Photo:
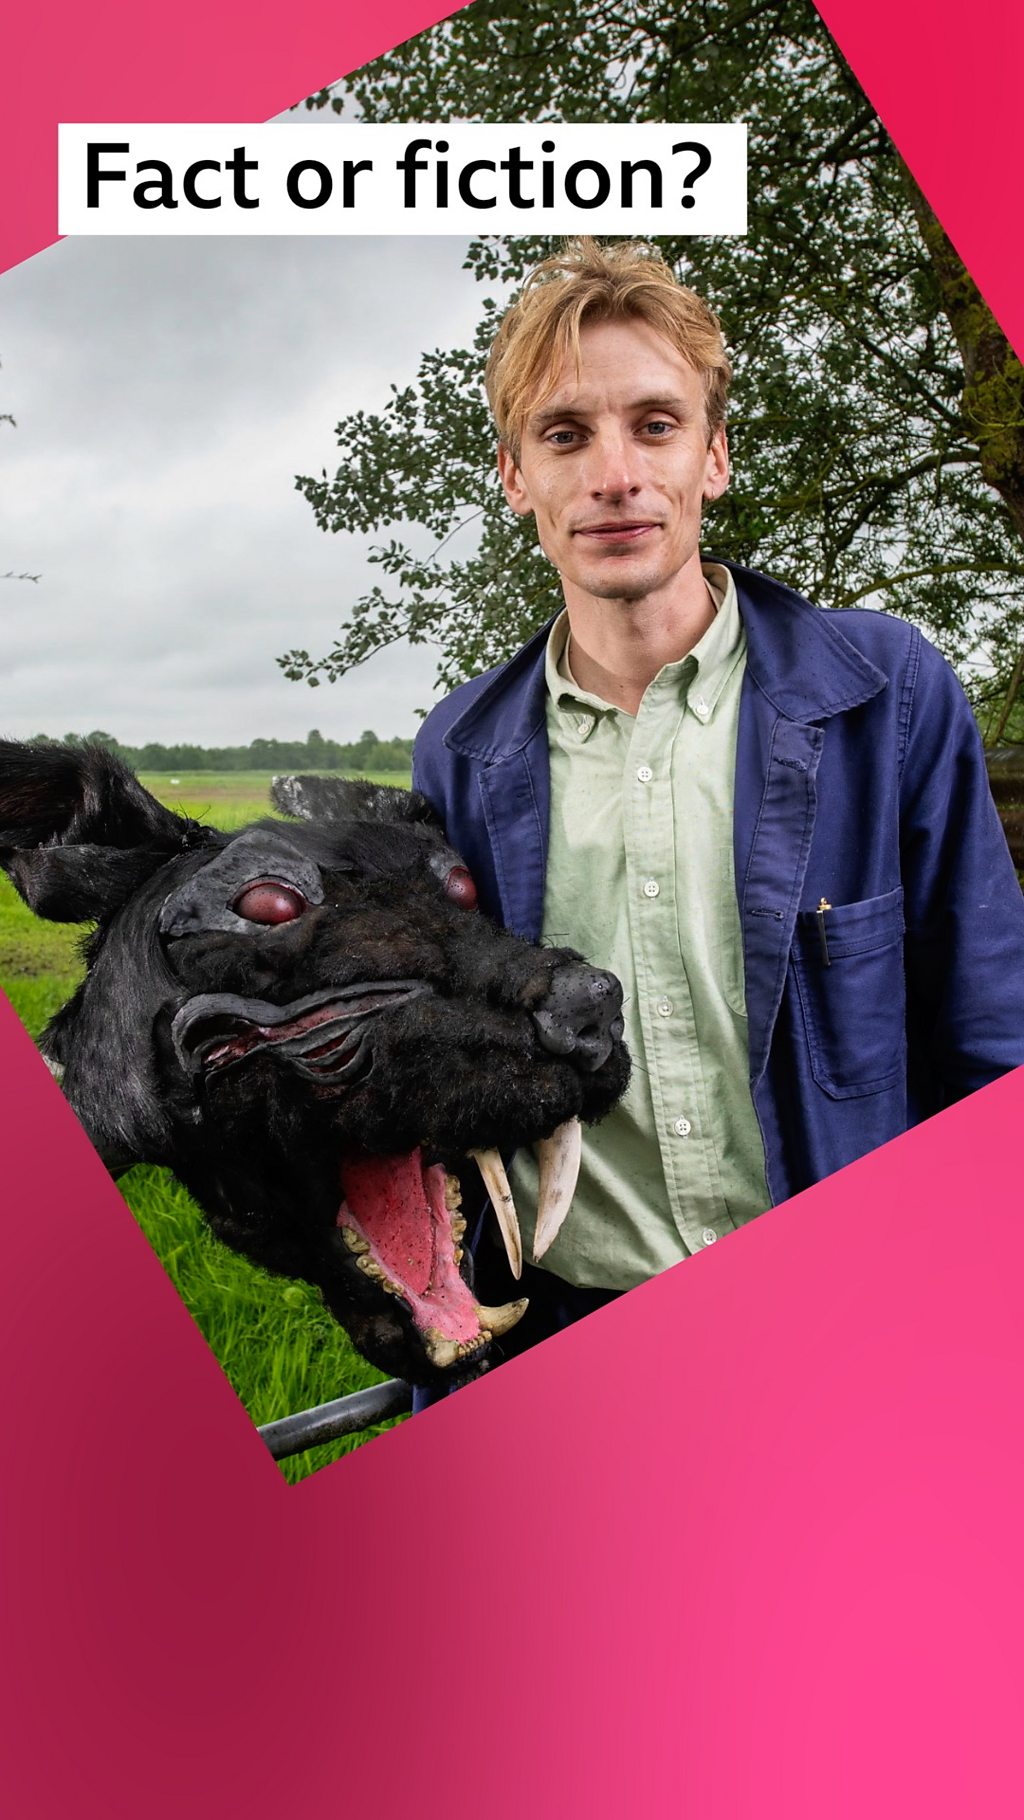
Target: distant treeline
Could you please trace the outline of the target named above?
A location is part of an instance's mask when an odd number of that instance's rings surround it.
[[[190,744],[164,744],[152,741],[140,746],[127,746],[100,729],[84,735],[67,733],[59,743],[73,746],[88,743],[100,744],[116,754],[135,770],[157,772],[222,771],[377,771],[407,773],[411,765],[412,739],[381,740],[373,730],[366,730],[357,741],[345,744],[325,738],[316,728],[303,740],[255,739],[246,746],[206,747]],[[48,740],[51,736],[41,734],[34,736],[37,741]]]

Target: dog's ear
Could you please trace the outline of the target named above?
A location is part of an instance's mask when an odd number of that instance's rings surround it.
[[[59,922],[82,922],[102,919],[117,910],[169,855],[151,848],[129,850],[84,844],[70,847],[43,846],[25,849],[0,849],[0,865],[35,915]]]
[[[27,903],[38,915],[58,921],[87,921],[110,914],[171,854],[205,842],[211,832],[163,807],[116,757],[99,746],[72,747],[0,741],[0,862]]]
[[[284,813],[305,820],[330,823],[360,821],[439,824],[431,806],[419,793],[361,780],[300,775],[274,777],[270,792],[273,805]]]

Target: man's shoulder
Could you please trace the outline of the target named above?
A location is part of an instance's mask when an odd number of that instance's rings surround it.
[[[821,606],[774,577],[730,563],[747,640],[747,669],[765,697],[790,718],[813,721],[855,708],[873,700],[901,698],[920,666],[925,641],[909,622],[861,606],[835,609]]]
[[[859,607],[818,608],[828,625],[832,627],[866,659],[886,674],[890,681],[916,677],[926,651],[940,663],[944,662],[917,627],[907,620],[886,611]]]
[[[520,743],[534,731],[543,693],[545,648],[550,627],[550,621],[508,660],[457,686],[430,711],[416,739],[416,756],[421,763],[444,745],[450,732],[458,726],[467,754],[485,759]]]
[[[866,656],[876,659],[886,654],[904,658],[911,649],[929,643],[923,634],[907,620],[884,610],[859,606],[839,607],[824,606],[773,576],[728,562],[742,600],[745,594],[760,604],[799,615],[811,612],[819,622],[831,627]],[[771,619],[764,622],[770,629]]]
[[[498,683],[509,667],[507,662],[496,666],[456,686],[435,705],[426,716],[417,738],[417,744],[426,739],[435,738],[442,739],[448,730],[493,684]]]
[[[820,609],[848,642],[890,677],[903,679],[912,695],[926,697],[936,691],[958,702],[963,695],[962,686],[952,665],[921,629],[910,621],[887,611],[852,607]]]

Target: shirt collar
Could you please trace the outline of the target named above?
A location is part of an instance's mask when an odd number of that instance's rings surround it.
[[[721,564],[706,561],[701,568],[716,610],[715,616],[705,633],[687,656],[663,667],[650,686],[676,693],[700,721],[705,723],[712,718],[722,692],[745,647],[745,636],[739,610],[735,583],[729,570]],[[569,646],[570,629],[567,609],[563,609],[550,628],[545,649],[545,684],[549,696],[559,708],[584,707],[596,714],[618,713],[614,705],[580,687],[571,674]]]
[[[853,628],[874,617],[852,608],[846,614],[820,609],[785,585],[754,570],[724,562],[734,580],[746,642],[746,675],[753,690],[784,718],[800,724],[827,719],[859,706],[888,686],[888,676],[870,660],[839,628],[844,621]],[[549,621],[512,658],[483,677],[464,685],[436,708],[434,740],[454,752],[487,765],[503,763],[529,753],[532,746],[543,753],[546,739],[545,653],[551,627]]]

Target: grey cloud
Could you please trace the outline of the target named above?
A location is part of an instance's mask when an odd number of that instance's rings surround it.
[[[466,243],[444,240],[255,239],[66,241],[0,279],[0,407],[18,417],[17,430],[0,429],[0,569],[40,571],[40,583],[0,581],[4,663],[0,692],[0,730],[10,734],[102,727],[131,743],[149,737],[215,743],[304,734],[313,724],[342,739],[373,724],[382,735],[415,731],[415,710],[431,701],[437,653],[396,646],[338,685],[317,690],[286,682],[273,660],[291,645],[323,650],[370,577],[366,539],[323,536],[294,485],[294,474],[337,465],[334,424],[354,408],[380,409],[392,383],[412,379],[423,348],[464,343],[480,313],[481,291],[461,266]]]

